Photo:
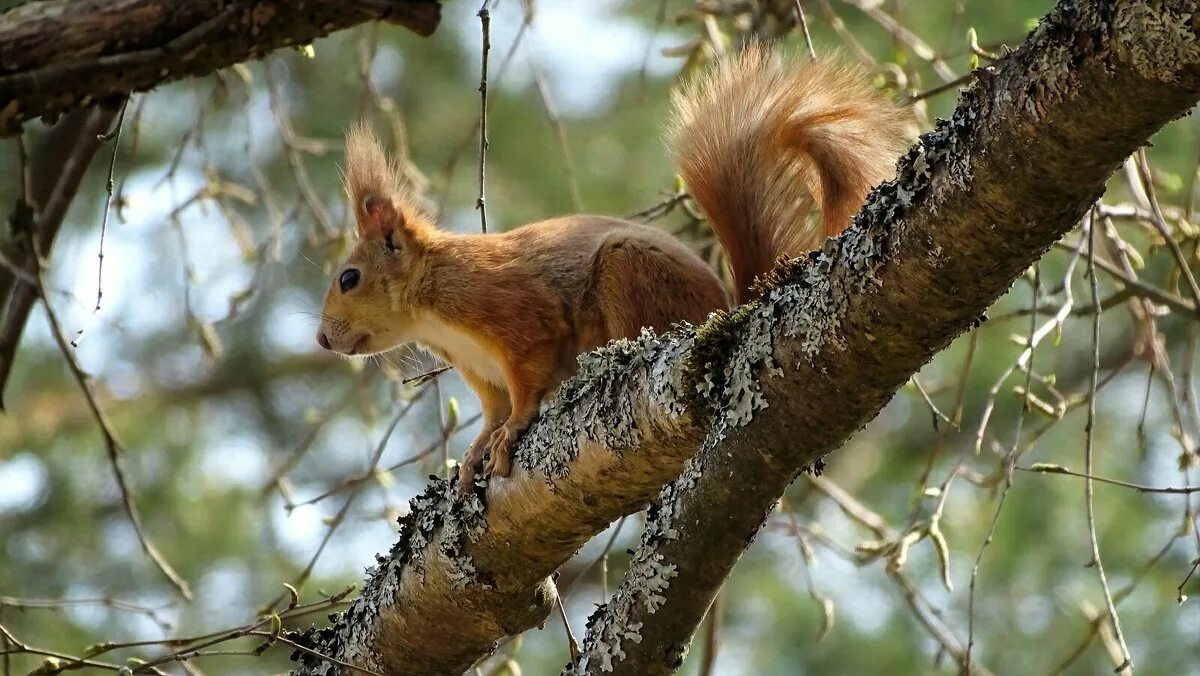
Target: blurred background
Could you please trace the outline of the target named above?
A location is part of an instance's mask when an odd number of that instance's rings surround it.
[[[288,629],[323,624],[370,562],[394,542],[395,522],[429,475],[447,473],[477,431],[477,402],[453,371],[421,378],[438,364],[416,349],[370,361],[347,361],[321,352],[313,341],[320,304],[332,271],[353,242],[338,176],[343,130],[364,116],[403,159],[410,182],[445,229],[476,230],[480,49],[479,3],[447,0],[439,32],[425,40],[398,27],[370,25],[131,99],[115,154],[113,205],[103,241],[103,276],[97,270],[111,142],[101,145],[44,273],[53,309],[123,450],[121,463],[147,538],[190,590],[190,601],[146,554],[129,517],[98,425],[59,350],[40,303],[29,320],[0,414],[0,624],[27,646],[135,666],[185,648],[163,639],[222,634],[257,622],[257,613],[294,585],[305,610],[286,619]],[[1101,325],[1094,445],[1097,476],[1152,487],[1194,486],[1200,421],[1194,389],[1198,330],[1189,283],[1196,261],[1197,122],[1185,117],[1155,137],[1142,172],[1133,164],[1114,178],[1103,207],[1094,211],[1099,302],[1091,294],[1084,232],[1077,228],[989,312],[990,319],[937,357],[846,447],[828,457],[824,476],[797,480],[727,584],[681,674],[949,674],[970,639],[976,663],[997,674],[1112,673],[1116,642],[1092,555],[1083,478],[1033,469],[1083,471],[1093,372],[1092,321]],[[802,59],[806,43],[792,24],[794,2],[498,0],[492,4],[487,188],[489,228],[502,229],[572,211],[629,216],[668,201],[653,220],[720,261],[694,208],[670,198],[679,188],[661,140],[670,89],[723,45],[749,34],[783,37],[782,49]],[[1050,0],[805,0],[814,49],[861,61],[898,100],[913,102],[914,131],[948,115],[970,71],[1020,44]],[[1200,605],[1181,598],[1198,590],[1196,496],[1097,483],[1093,524],[1125,638],[1142,674],[1200,674]],[[567,617],[575,635],[619,580],[642,523],[635,514],[596,538],[562,571]],[[249,637],[201,648],[199,656],[159,667],[168,673],[263,674],[288,670],[290,648]],[[480,673],[554,674],[570,659],[564,628],[557,616],[479,665]],[[18,190],[16,145],[0,147],[0,205],[13,204]],[[44,658],[5,651],[2,673],[27,673]],[[32,123],[25,140],[36,154],[46,128]]]

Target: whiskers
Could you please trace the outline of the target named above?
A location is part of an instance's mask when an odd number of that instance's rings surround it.
[[[323,273],[327,272],[324,267],[311,259],[307,254],[301,252],[300,254],[303,259],[319,270]]]
[[[420,373],[422,369],[422,350],[411,344],[405,344],[394,350],[378,355],[394,368],[397,374],[402,377],[413,374]]]
[[[315,313],[308,311],[298,310],[288,313],[288,316],[302,316],[317,320],[318,322],[323,321],[329,322],[331,324],[338,324],[340,320],[323,313]]]

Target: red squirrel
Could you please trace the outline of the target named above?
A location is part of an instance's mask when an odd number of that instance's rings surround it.
[[[358,242],[327,291],[317,341],[323,348],[347,355],[371,355],[415,341],[455,368],[479,398],[484,426],[459,467],[459,491],[468,492],[481,465],[488,475],[508,476],[513,443],[536,415],[541,402],[577,370],[577,356],[619,338],[636,337],[644,327],[660,331],[679,321],[702,324],[710,313],[746,301],[755,278],[769,271],[779,257],[806,254],[846,228],[872,186],[890,176],[900,148],[900,111],[855,68],[830,58],[791,63],[753,44],[674,94],[670,141],[690,197],[701,207],[725,252],[734,286],[729,295],[715,272],[685,244],[660,229],[605,216],[573,215],[532,223],[503,233],[459,234],[438,229],[405,193],[398,168],[366,126],[358,125],[348,132],[343,185],[356,219]]]

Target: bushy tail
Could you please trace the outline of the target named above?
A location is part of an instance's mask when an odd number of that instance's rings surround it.
[[[743,302],[755,278],[769,271],[779,255],[796,256],[820,247],[825,238],[837,235],[847,227],[872,186],[892,176],[901,138],[901,118],[898,108],[871,85],[860,70],[830,57],[789,63],[759,45],[750,45],[735,57],[729,58],[675,95],[671,141],[687,189],[706,214],[730,262],[737,302]],[[820,225],[815,222],[814,207],[822,213]]]

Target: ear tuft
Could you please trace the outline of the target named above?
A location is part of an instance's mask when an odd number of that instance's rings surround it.
[[[390,232],[397,232],[408,239],[431,227],[419,209],[409,197],[403,174],[398,163],[386,153],[382,144],[365,122],[359,121],[346,134],[346,164],[343,174],[344,191],[353,208],[359,237],[385,239]]]
[[[347,197],[352,205],[361,205],[362,209],[356,215],[360,235],[368,235],[373,231],[378,234],[382,222],[395,219],[397,210],[393,204],[394,199],[402,197],[402,178],[396,162],[389,158],[382,145],[369,126],[361,120],[351,128],[346,137],[346,164],[343,175],[343,182]],[[390,213],[390,220],[387,213],[372,213],[385,206]],[[363,216],[369,216],[372,223],[365,222]]]

